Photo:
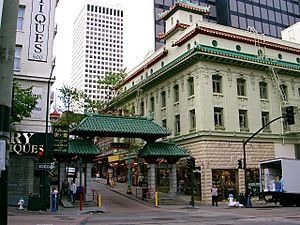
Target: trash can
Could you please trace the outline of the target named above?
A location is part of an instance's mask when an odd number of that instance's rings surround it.
[[[29,194],[28,203],[27,209],[30,211],[39,211],[40,209],[40,196],[37,194],[31,194],[30,196]]]
[[[240,193],[237,200],[238,200],[239,203],[244,205],[245,207],[247,204],[247,197],[243,194],[245,193]]]

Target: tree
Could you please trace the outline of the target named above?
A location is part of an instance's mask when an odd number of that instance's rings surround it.
[[[75,88],[64,85],[63,87],[59,89],[59,90],[62,95],[59,96],[59,97],[62,101],[64,105],[64,107],[66,111],[70,111],[72,107],[72,105],[78,105],[83,94],[78,90]]]
[[[33,96],[32,93],[33,86],[26,88],[22,88],[21,85],[14,81],[13,84],[13,100],[12,105],[11,122],[14,123],[19,123],[25,118],[27,118],[31,116],[31,114],[32,110],[36,107],[38,98],[37,96]]]
[[[110,71],[105,74],[105,78],[102,80],[98,80],[98,84],[106,86],[104,87],[106,88],[111,87],[113,89],[127,76],[126,68],[124,69],[123,69],[118,72],[114,72]]]

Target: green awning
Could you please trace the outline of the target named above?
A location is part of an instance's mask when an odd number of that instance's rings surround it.
[[[96,145],[94,145],[92,141],[88,140],[76,139],[72,139],[74,140],[69,140],[68,150],[68,154],[85,155],[98,155],[102,152],[101,151]]]
[[[187,151],[183,148],[179,147],[174,143],[152,142],[148,142],[143,148],[139,150],[138,155],[139,158],[158,158],[160,157],[165,158],[163,157],[170,158],[180,158],[185,157],[189,155]]]
[[[81,123],[71,130],[70,134],[81,136],[86,136],[92,137],[96,136],[103,137],[121,137],[140,138],[147,141],[150,140],[155,140],[162,137],[168,136],[172,133],[165,128],[153,122],[153,120],[148,118],[143,117],[125,116],[115,116],[107,114],[98,114],[89,116],[82,120]]]

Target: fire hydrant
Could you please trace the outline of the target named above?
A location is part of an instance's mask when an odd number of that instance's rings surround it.
[[[23,198],[20,198],[18,203],[19,207],[18,209],[24,209],[23,204],[24,206],[24,202]]]

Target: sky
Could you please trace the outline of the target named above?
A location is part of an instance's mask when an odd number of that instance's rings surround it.
[[[121,4],[124,12],[124,68],[127,68],[127,72],[129,71],[143,61],[145,57],[149,52],[154,51],[154,27],[153,0],[99,0],[99,2],[107,2],[110,4]],[[56,78],[53,88],[60,88],[63,84],[70,85],[71,79],[72,51],[72,41],[73,23],[82,8],[82,7],[86,0],[60,0],[56,9],[56,13],[55,20],[58,26],[58,30],[54,42],[54,55],[56,58],[56,65],[53,74]]]

